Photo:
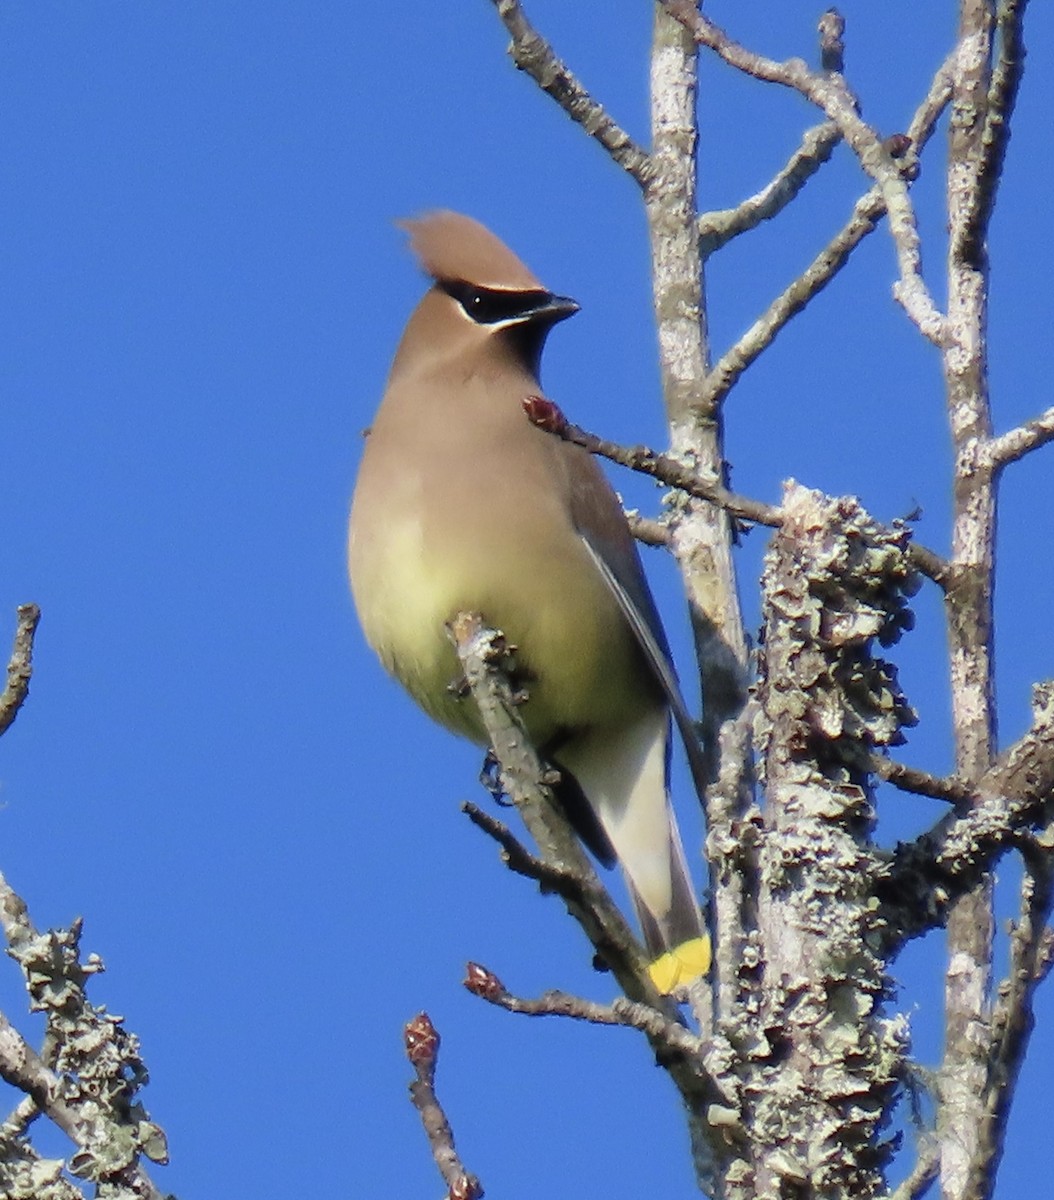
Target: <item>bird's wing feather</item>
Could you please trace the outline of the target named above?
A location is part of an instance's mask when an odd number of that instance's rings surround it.
[[[693,778],[698,789],[706,784],[706,767],[696,727],[682,696],[666,640],[651,593],[642,577],[639,584],[631,589],[626,586],[611,564],[586,533],[580,530],[579,534],[594,563],[606,581],[645,655],[655,677],[663,689],[684,744]]]
[[[595,459],[582,448],[549,438],[550,453],[558,458],[567,490],[567,503],[575,529],[616,600],[669,704],[685,747],[693,780],[700,796],[708,781],[708,771],[696,726],[689,713],[680,690],[667,639],[621,504]]]

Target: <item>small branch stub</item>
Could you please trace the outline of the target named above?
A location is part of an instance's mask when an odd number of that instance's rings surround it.
[[[830,8],[821,16],[818,27],[821,62],[822,69],[827,72],[841,73],[844,69],[844,58],[845,46],[844,41],[845,19],[836,8]]]
[[[8,729],[15,719],[28,694],[32,670],[32,658],[35,634],[41,615],[39,607],[34,604],[25,604],[18,607],[18,621],[11,658],[8,665],[6,686],[0,696],[0,736]]]

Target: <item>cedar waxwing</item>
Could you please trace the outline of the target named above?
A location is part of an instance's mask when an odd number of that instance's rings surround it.
[[[676,690],[666,640],[620,503],[592,456],[529,423],[522,402],[539,392],[539,358],[549,329],[578,310],[576,302],[549,292],[510,250],[478,222],[453,212],[437,212],[405,223],[415,255],[434,282],[410,318],[391,367],[387,389],[367,439],[350,513],[349,562],[352,592],[365,636],[384,664],[429,715],[455,732],[486,745],[475,704],[456,692],[461,669],[444,627],[461,611],[479,613],[516,647],[516,663],[528,697],[521,711],[532,742],[562,776],[555,790],[579,836],[605,866],[620,862],[641,925],[657,988],[667,991],[709,969],[709,943],[668,799],[668,736]]]

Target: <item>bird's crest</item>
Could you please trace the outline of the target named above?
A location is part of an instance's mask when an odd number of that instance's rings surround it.
[[[448,210],[441,210],[397,222],[398,226],[409,233],[411,247],[426,272],[436,280],[465,282],[491,289],[515,291],[544,290],[540,281],[508,247],[482,224],[464,215]]]

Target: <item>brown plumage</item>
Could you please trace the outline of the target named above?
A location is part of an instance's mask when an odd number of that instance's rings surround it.
[[[655,956],[706,937],[665,790],[671,684],[663,632],[620,504],[591,455],[530,425],[523,412],[523,399],[540,391],[537,360],[551,325],[578,311],[575,302],[551,294],[513,253],[477,221],[443,211],[404,223],[414,250],[434,281],[407,324],[363,455],[352,508],[348,554],[352,588],[364,633],[386,667],[435,720],[480,743],[486,741],[472,703],[459,699],[449,687],[460,672],[444,626],[458,611],[478,611],[516,646],[530,696],[522,711],[533,741],[565,776],[560,791],[579,832],[602,861],[619,860],[628,881],[649,951]],[[696,954],[691,974],[705,968]]]

